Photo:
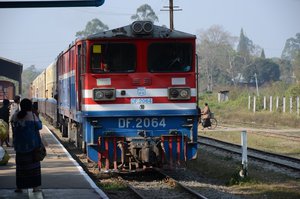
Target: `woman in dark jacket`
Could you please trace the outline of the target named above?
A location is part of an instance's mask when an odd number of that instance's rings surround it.
[[[34,150],[42,145],[41,138],[39,132],[40,129],[42,129],[42,124],[40,120],[37,115],[32,112],[32,104],[31,100],[25,98],[21,101],[20,106],[21,109],[18,113],[16,118],[14,122],[15,126],[14,144],[14,148],[16,152],[16,182],[17,188],[14,192],[22,192],[22,188],[23,189],[33,188],[33,192],[38,191],[37,187],[41,185],[41,166],[40,161],[36,161],[34,157]]]

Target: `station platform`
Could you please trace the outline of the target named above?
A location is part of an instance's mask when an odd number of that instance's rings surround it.
[[[105,199],[109,197],[100,189],[96,185],[92,180],[59,142],[45,125],[41,131],[43,143],[45,144],[47,151],[47,157],[41,162],[42,174],[42,184],[40,192],[32,192],[32,189],[23,190],[23,193],[15,193],[14,191],[16,187],[15,176],[16,171],[15,158],[15,152],[13,147],[2,146],[9,152],[10,158],[8,164],[4,166],[0,166],[0,199],[56,199],[60,198],[67,199],[87,198],[94,199]]]

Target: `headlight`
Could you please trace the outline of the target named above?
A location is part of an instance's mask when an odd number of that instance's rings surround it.
[[[152,33],[153,31],[153,23],[150,21],[136,21],[132,23],[131,27],[133,34],[147,35]]]
[[[183,89],[183,90],[180,91],[180,97],[183,98],[187,98],[189,96],[189,92],[188,91]]]
[[[94,101],[106,101],[115,100],[116,96],[116,92],[115,89],[113,89],[109,88],[109,89],[108,89],[97,88],[93,89],[93,97]]]
[[[178,90],[174,89],[173,88],[170,92],[170,96],[173,98],[177,98],[179,94]]]
[[[101,99],[105,96],[104,95],[103,91],[99,90],[95,90],[94,93],[94,99]]]
[[[171,100],[189,100],[191,97],[191,93],[190,88],[184,87],[171,87],[173,88],[168,88],[168,98]]]
[[[112,90],[109,90],[105,91],[105,97],[108,99],[110,99],[114,97],[114,92]]]

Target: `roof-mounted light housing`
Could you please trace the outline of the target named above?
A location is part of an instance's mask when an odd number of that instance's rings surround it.
[[[131,26],[133,34],[145,35],[150,34],[152,33],[153,29],[153,23],[150,21],[137,21],[133,22]]]

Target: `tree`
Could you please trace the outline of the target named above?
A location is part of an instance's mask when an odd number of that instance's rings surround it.
[[[292,61],[296,58],[298,51],[300,51],[300,33],[297,33],[295,38],[292,37],[292,38],[287,39],[284,49],[282,53],[281,58],[284,59]]]
[[[277,58],[273,58],[272,60],[279,65],[280,69],[280,74],[281,74],[280,78],[283,82],[288,83],[292,83],[294,81],[293,78],[293,67],[291,61],[284,59]]]
[[[293,69],[293,77],[295,77],[299,82],[300,76],[300,50],[298,50],[296,54],[295,52],[295,56],[292,63]]]
[[[287,94],[292,97],[295,98],[300,96],[300,86],[299,84],[295,84],[291,86],[290,86],[286,92],[286,94]]]
[[[235,75],[235,70],[234,65],[231,64],[231,58],[234,53],[233,47],[236,41],[236,38],[232,36],[227,32],[220,26],[214,25],[207,30],[199,33],[197,49],[198,53],[200,56],[200,69],[202,77],[201,76],[201,81],[200,85],[206,85],[206,90],[211,91],[214,83],[230,84],[231,80]]]
[[[266,58],[265,53],[263,48],[261,52],[260,58],[265,59]]]
[[[85,30],[76,32],[76,35],[74,36],[78,37],[91,35],[99,32],[105,31],[109,29],[109,27],[103,23],[103,22],[96,18],[93,19],[86,24]]]
[[[252,41],[246,36],[245,35],[243,29],[241,29],[239,41],[237,48],[237,50],[238,54],[244,58],[244,65],[248,65],[250,62],[250,56],[252,52],[254,52],[255,47]]]
[[[37,70],[34,65],[31,65],[31,66],[23,70],[22,75],[22,98],[26,97],[27,98],[29,97],[30,85],[33,80],[42,72],[38,70]]]
[[[135,14],[131,16],[131,20],[137,21],[135,20],[144,21],[150,21],[154,23],[156,20],[158,23],[158,18],[153,10],[150,5],[146,4],[141,5],[139,8],[137,8],[136,14]]]
[[[243,76],[248,83],[253,83],[255,80],[255,74],[257,75],[257,79],[260,85],[261,84],[262,84],[273,81],[278,81],[280,77],[280,72],[279,65],[274,62],[270,59],[266,59],[258,58],[253,63],[249,65],[244,69]]]

